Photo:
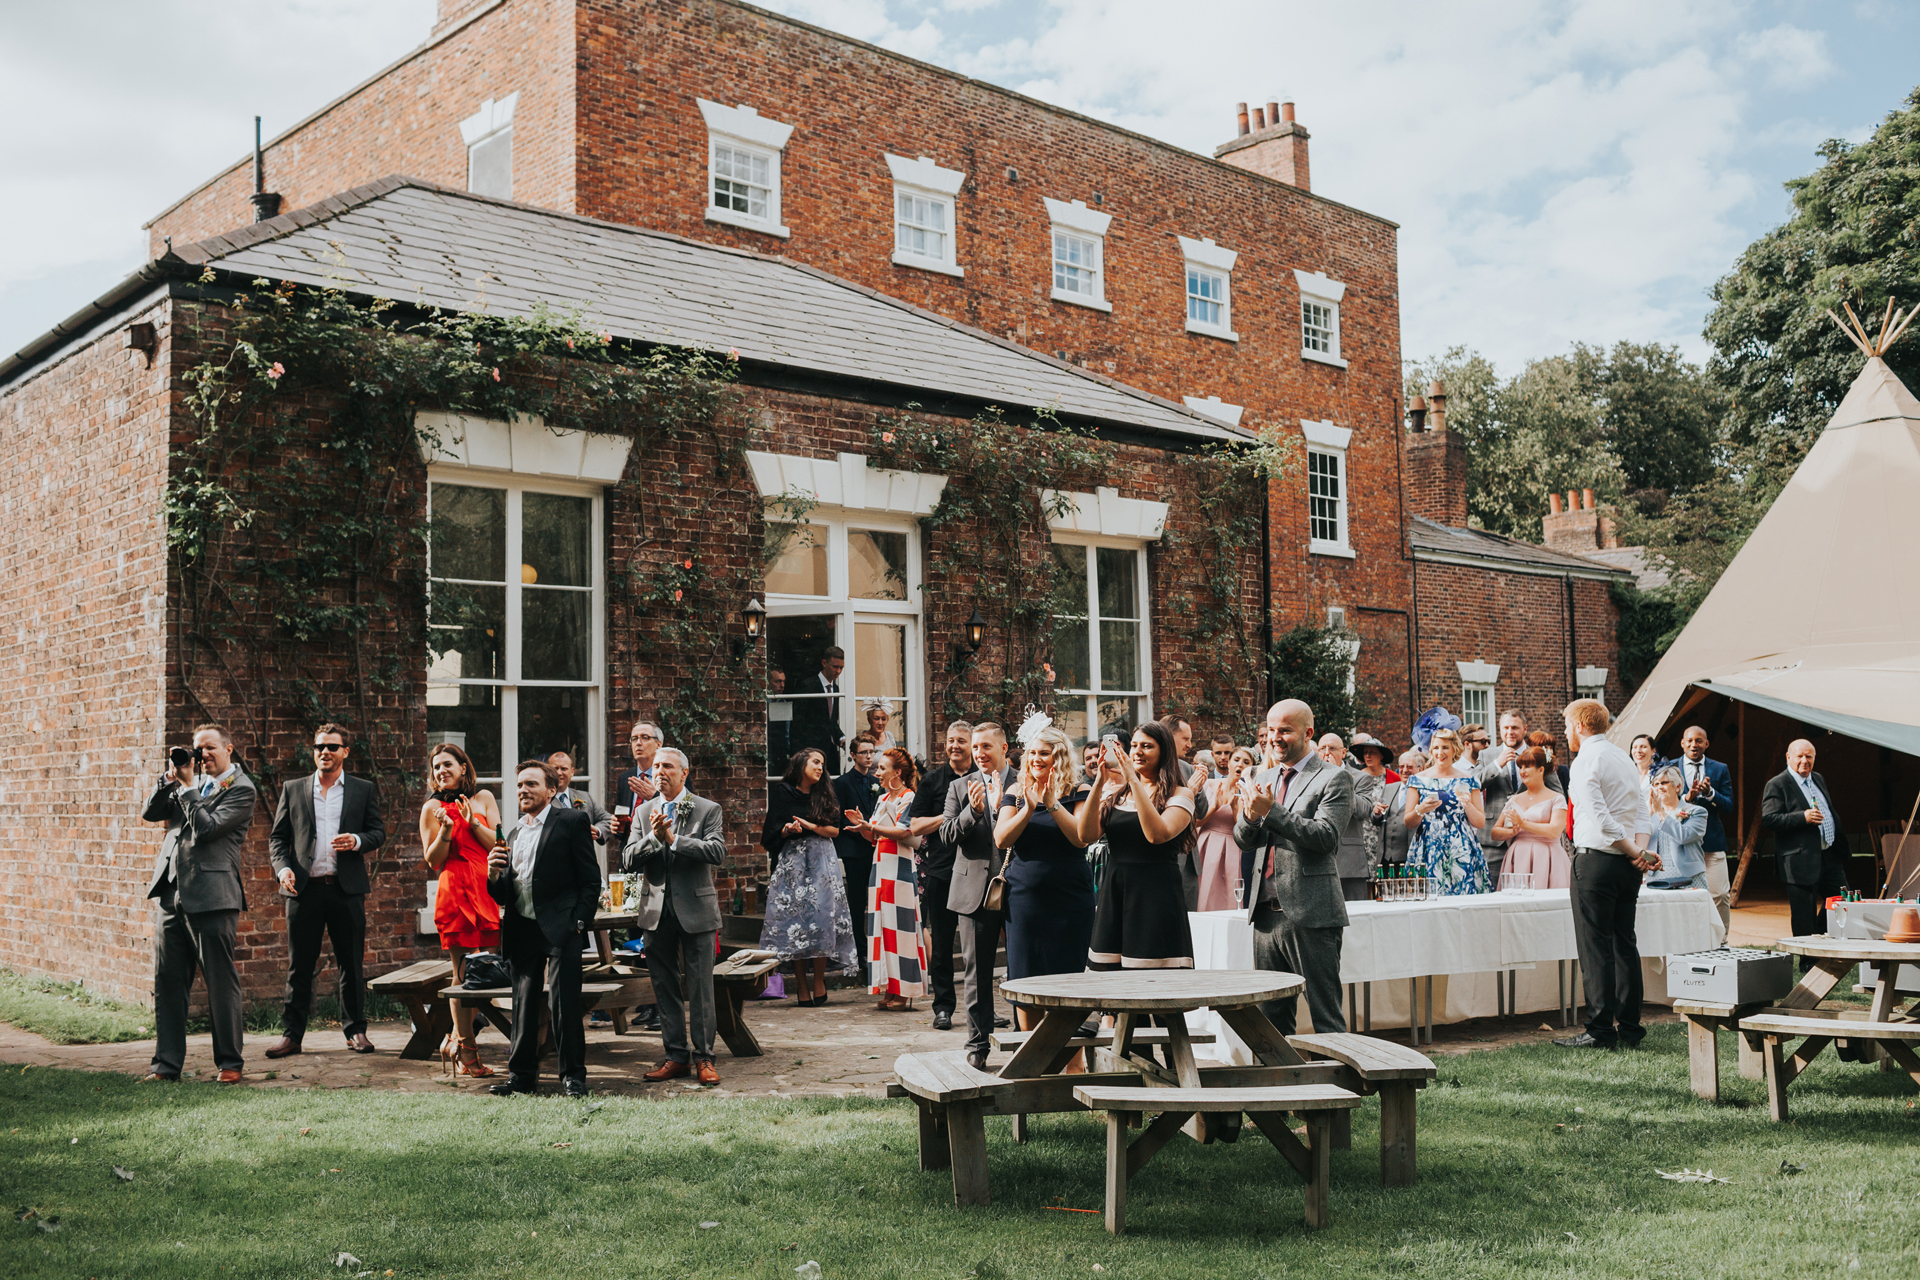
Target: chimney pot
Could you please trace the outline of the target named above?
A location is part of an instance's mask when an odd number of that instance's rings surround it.
[[[1444,383],[1437,379],[1430,382],[1428,390],[1428,396],[1438,398],[1444,398],[1446,394]]]
[[[1295,121],[1295,105],[1290,99],[1281,103],[1282,118],[1287,122],[1291,123]]]
[[[1268,101],[1266,108],[1269,125],[1277,125],[1281,119],[1280,105],[1274,101]]]
[[[1415,432],[1424,432],[1426,428],[1426,419],[1428,411],[1427,403],[1424,397],[1415,394],[1408,406],[1409,424],[1409,430]]]
[[[1578,509],[1578,505],[1577,494],[1575,490],[1569,489],[1565,496],[1567,508],[1570,511]]]
[[[1266,126],[1266,119],[1263,108],[1257,106],[1252,108],[1252,126],[1255,131],[1263,130]]]
[[[1594,491],[1590,488],[1585,488],[1581,490],[1582,498],[1582,510],[1594,510]]]
[[[1247,104],[1243,102],[1237,104],[1238,136],[1246,136],[1249,132],[1249,113]]]
[[[1549,504],[1549,514],[1556,516],[1561,515],[1562,507],[1561,500],[1559,494],[1555,493],[1548,494]]]

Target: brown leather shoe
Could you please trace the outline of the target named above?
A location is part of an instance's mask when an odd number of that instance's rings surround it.
[[[223,1069],[218,1072],[217,1083],[224,1085],[230,1085],[242,1082],[243,1074],[241,1070],[235,1069]]]
[[[302,1053],[302,1045],[299,1039],[283,1036],[279,1041],[265,1051],[265,1057],[276,1060]]]
[[[688,1064],[667,1059],[652,1071],[643,1074],[642,1079],[648,1082],[660,1082],[692,1075],[692,1070]]]
[[[154,1071],[141,1078],[141,1082],[165,1082],[178,1083],[181,1077],[178,1073],[166,1073]]]
[[[376,1047],[364,1033],[359,1033],[348,1039],[347,1046],[350,1051],[361,1054],[370,1054],[376,1051]]]
[[[703,1085],[716,1085],[721,1081],[714,1063],[710,1061],[703,1061],[698,1064],[697,1073],[698,1082]]]

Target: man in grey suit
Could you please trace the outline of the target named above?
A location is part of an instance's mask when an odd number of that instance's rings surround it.
[[[1371,880],[1378,856],[1377,832],[1372,821],[1374,807],[1384,784],[1384,773],[1348,770],[1353,786],[1353,801],[1347,823],[1341,835],[1337,856],[1337,867],[1343,899],[1347,901],[1369,901],[1372,895]],[[1329,733],[1318,742],[1317,753],[1322,761],[1337,768],[1346,769],[1347,753],[1345,741],[1337,734]],[[1381,755],[1385,749],[1377,746],[1367,755]]]
[[[574,762],[569,754],[563,751],[555,751],[546,756],[546,761],[555,771],[560,780],[554,803],[559,807],[580,809],[588,815],[603,883],[605,883],[609,867],[609,842],[613,833],[614,820],[601,803],[585,790],[572,788],[571,783],[576,771]]]
[[[1005,856],[995,845],[993,830],[1001,797],[1013,781],[1005,732],[997,723],[987,722],[974,727],[971,746],[978,772],[955,780],[949,785],[940,831],[941,840],[956,851],[947,907],[958,916],[965,970],[964,999],[968,1015],[967,1059],[978,1069],[984,1069],[994,1025],[993,981],[995,960],[1005,912],[989,910],[983,905],[988,885],[1001,871]]]
[[[1525,748],[1529,728],[1527,720],[1519,712],[1507,711],[1499,719],[1500,746],[1481,753],[1475,773],[1482,786],[1486,820],[1478,835],[1487,863],[1490,883],[1497,890],[1507,842],[1493,837],[1492,832],[1509,799],[1526,790],[1515,763],[1518,752]],[[1554,793],[1565,794],[1556,770],[1546,769],[1543,783]]]
[[[1243,853],[1243,879],[1252,887],[1255,967],[1302,976],[1315,1032],[1345,1032],[1340,975],[1341,944],[1348,919],[1337,872],[1337,853],[1354,804],[1353,771],[1328,764],[1313,751],[1314,712],[1302,701],[1286,699],[1271,706],[1266,720],[1279,764],[1258,775],[1233,834]],[[1297,1026],[1297,997],[1289,997],[1263,1005],[1263,1011],[1285,1035]]]
[[[623,859],[627,872],[644,874],[650,884],[665,884],[666,892],[657,922],[646,930],[646,957],[660,1016],[666,1059],[642,1078],[656,1083],[697,1073],[699,1084],[720,1083],[712,1055],[717,1022],[712,972],[721,914],[712,874],[725,858],[724,820],[720,806],[685,789],[690,766],[682,751],[663,746],[653,760],[660,793],[640,806]]]
[[[1378,831],[1379,860],[1382,865],[1402,866],[1406,863],[1411,835],[1403,820],[1410,786],[1406,779],[1426,766],[1426,758],[1414,750],[1403,754],[1397,765],[1399,781],[1384,782],[1374,808],[1373,820]]]
[[[301,1053],[323,935],[331,938],[343,1012],[343,1031],[350,1051],[370,1054],[375,1048],[366,1034],[364,957],[366,926],[365,900],[371,886],[365,859],[384,844],[385,833],[374,783],[344,773],[350,745],[341,725],[326,722],[314,731],[315,773],[290,780],[281,788],[269,837],[269,852],[285,905],[290,960],[283,1012],[283,1038],[265,1052],[270,1060]]]
[[[166,822],[168,831],[147,894],[158,904],[154,945],[156,1046],[148,1080],[178,1080],[184,1067],[188,997],[196,968],[204,975],[219,1084],[239,1083],[243,1069],[244,1013],[234,956],[238,915],[246,906],[241,871],[242,848],[257,800],[256,786],[233,760],[232,739],[221,726],[206,723],[193,732],[194,760],[175,765],[161,777],[141,816],[146,820]]]

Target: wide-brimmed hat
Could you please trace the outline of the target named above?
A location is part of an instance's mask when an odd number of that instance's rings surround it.
[[[1391,765],[1397,757],[1388,744],[1364,732],[1359,732],[1352,737],[1348,750],[1350,754],[1356,755],[1369,748],[1380,751],[1383,755],[1384,762]]]

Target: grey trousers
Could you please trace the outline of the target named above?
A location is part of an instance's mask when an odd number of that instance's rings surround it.
[[[713,977],[716,931],[684,932],[669,902],[664,905],[656,928],[646,932],[646,956],[660,1018],[665,1053],[669,1060],[685,1064],[712,1061],[717,1024]],[[681,982],[684,965],[685,986]]]
[[[1314,1032],[1346,1032],[1340,967],[1343,927],[1304,928],[1293,925],[1283,912],[1266,903],[1256,909],[1252,919],[1254,962],[1256,969],[1296,973],[1304,979],[1306,997]],[[1298,996],[1263,1003],[1261,1010],[1285,1036],[1296,1033]]]
[[[174,890],[169,884],[156,900],[157,914],[154,948],[154,983],[156,1046],[150,1070],[161,1075],[180,1075],[185,1060],[188,999],[196,970],[202,973],[206,988],[214,1058],[218,1070],[243,1069],[244,1011],[234,954],[239,910],[182,913],[175,910]]]
[[[994,1024],[994,964],[1004,923],[1004,913],[984,911],[959,917],[959,930],[965,967],[964,995],[968,1024],[967,1052],[988,1051]]]

